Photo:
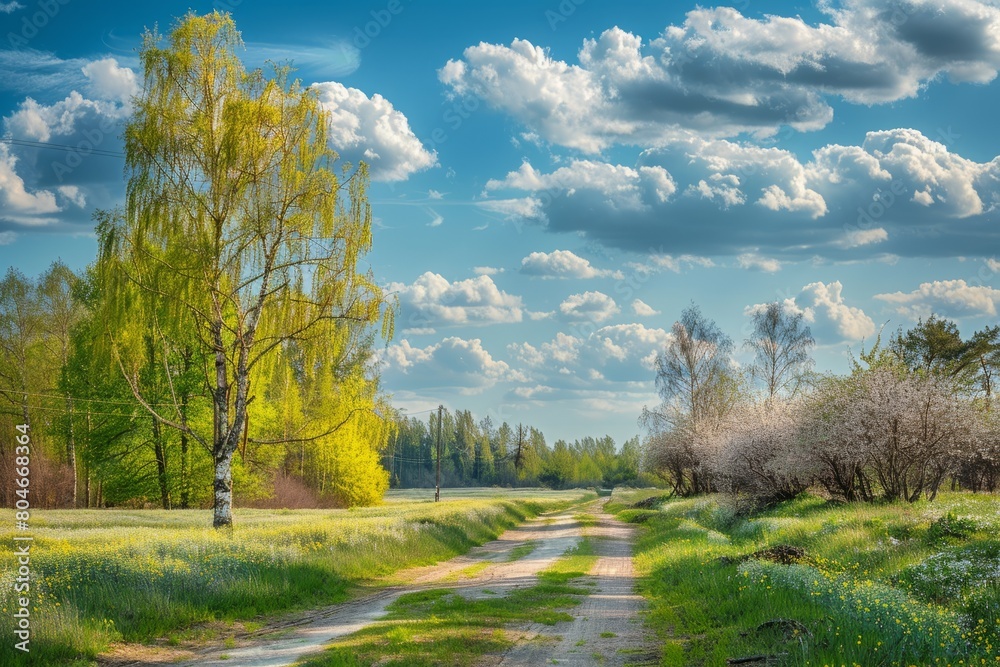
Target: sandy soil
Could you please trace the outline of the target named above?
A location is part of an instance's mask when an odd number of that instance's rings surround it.
[[[239,638],[234,647],[177,652],[176,648],[157,656],[155,650],[129,656],[125,651],[103,662],[118,667],[169,664],[189,667],[285,667],[306,656],[320,651],[331,641],[358,631],[385,616],[387,606],[402,594],[443,585],[469,597],[491,594],[505,595],[516,588],[534,585],[538,574],[580,541],[584,529],[568,513],[539,517],[458,558],[431,566],[414,568],[395,574],[392,586],[378,590],[353,601],[291,617]],[[598,512],[599,525],[585,529],[594,540],[600,558],[591,574],[596,587],[581,605],[570,611],[575,620],[552,627],[530,627],[518,629],[523,641],[505,656],[489,656],[484,665],[535,665],[556,663],[607,665],[645,664],[653,649],[644,636],[642,623],[638,616],[643,600],[634,594],[630,543],[633,530],[593,507],[591,513]],[[525,556],[509,562],[512,550],[531,541],[536,548]],[[489,563],[484,569],[471,568]]]

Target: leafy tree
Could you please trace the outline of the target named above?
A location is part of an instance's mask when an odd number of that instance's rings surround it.
[[[274,371],[284,345],[301,344],[306,369],[322,364],[326,341],[381,323],[383,336],[391,333],[391,311],[371,274],[360,271],[359,260],[371,247],[371,214],[366,195],[367,171],[363,164],[343,183],[333,169],[337,156],[327,145],[327,118],[314,92],[289,79],[287,69],[247,71],[235,53],[242,42],[231,17],[217,12],[206,16],[188,15],[178,22],[164,45],[160,34],[146,33],[140,52],[145,81],[125,130],[127,190],[125,215],[107,217],[100,227],[99,277],[109,288],[104,316],[121,366],[136,397],[158,422],[176,429],[212,450],[214,527],[231,526],[233,455],[245,440],[249,407],[255,399],[254,387]],[[167,410],[145,399],[138,378],[143,352],[138,328],[157,331],[164,340],[195,340],[207,359],[205,379],[212,401],[212,429],[202,430],[182,415],[177,401]]]
[[[939,318],[933,314],[926,320],[920,319],[917,325],[906,332],[898,331],[891,341],[889,349],[911,372],[940,374],[953,377],[967,368],[966,358],[968,346],[962,339],[956,324],[949,320]]]
[[[10,266],[0,285],[0,349],[3,353],[0,363],[0,393],[10,407],[18,413],[23,423],[30,423],[29,395],[36,388],[33,384],[32,372],[36,367],[32,362],[40,340],[42,323],[33,283],[23,273]]]
[[[769,398],[773,398],[781,392],[793,396],[798,392],[805,376],[813,363],[809,352],[815,343],[809,328],[804,322],[803,313],[791,313],[778,301],[767,304],[752,313],[753,332],[744,344],[755,352],[755,361],[750,371],[754,378],[764,383]]]

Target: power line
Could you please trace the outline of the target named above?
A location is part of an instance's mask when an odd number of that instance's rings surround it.
[[[79,146],[35,141],[11,138],[0,138],[0,142],[16,146],[44,149],[47,149],[79,153],[83,155],[95,155],[109,157],[117,157],[122,158],[126,157],[124,153],[91,147],[87,148]]]

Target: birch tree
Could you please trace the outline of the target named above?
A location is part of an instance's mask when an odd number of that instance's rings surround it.
[[[232,525],[232,457],[245,437],[249,404],[254,401],[256,380],[272,371],[283,347],[295,342],[308,352],[304,364],[319,365],[326,341],[345,330],[380,326],[383,337],[391,334],[391,311],[381,290],[359,261],[371,248],[371,214],[366,193],[368,178],[364,164],[342,180],[335,169],[337,155],[327,144],[327,117],[313,92],[290,79],[287,69],[247,70],[236,53],[243,45],[231,17],[217,12],[204,16],[187,14],[166,37],[148,31],[139,52],[145,81],[125,130],[127,191],[124,215],[109,217],[100,230],[100,275],[110,289],[105,317],[120,367],[129,380],[136,398],[160,423],[179,430],[211,450],[214,467],[214,527]],[[164,339],[194,340],[209,361],[204,369],[213,409],[211,432],[198,429],[185,418],[178,405],[152,405],[135,380],[142,339],[129,331],[149,327]]]

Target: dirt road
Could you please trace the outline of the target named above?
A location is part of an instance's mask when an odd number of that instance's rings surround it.
[[[489,593],[504,595],[517,588],[535,585],[538,574],[579,542],[586,530],[595,545],[599,558],[591,574],[595,591],[577,607],[568,611],[575,619],[552,627],[531,627],[514,630],[524,640],[506,655],[486,657],[483,664],[508,666],[549,664],[604,665],[646,664],[653,651],[638,614],[643,600],[634,594],[631,555],[632,528],[610,517],[595,504],[587,506],[587,512],[598,517],[598,525],[585,528],[568,513],[545,515],[504,533],[499,539],[476,548],[465,555],[440,564],[398,572],[392,580],[400,583],[345,604],[318,610],[274,624],[244,638],[231,648],[149,656],[115,665],[134,667],[167,663],[187,667],[286,667],[307,656],[320,651],[331,641],[355,632],[383,618],[389,604],[405,593],[445,586],[468,598]],[[515,549],[530,542],[536,547],[525,556],[510,561]]]
[[[495,663],[499,667],[524,667],[547,664],[619,666],[658,664],[658,653],[652,638],[644,627],[640,614],[645,607],[645,601],[633,591],[635,577],[632,560],[632,541],[635,529],[617,520],[602,511],[597,511],[598,526],[585,529],[595,546],[598,559],[590,574],[596,589],[578,606],[568,611],[575,620],[554,627],[538,626],[526,628],[522,641]]]

